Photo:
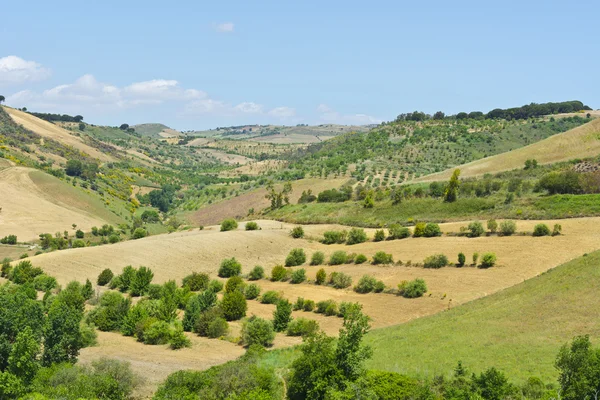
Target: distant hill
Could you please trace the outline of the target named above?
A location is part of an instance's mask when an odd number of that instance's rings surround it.
[[[142,136],[146,136],[158,138],[163,137],[169,137],[178,136],[181,134],[174,130],[163,124],[157,123],[145,123],[132,126],[136,133],[140,134]]]

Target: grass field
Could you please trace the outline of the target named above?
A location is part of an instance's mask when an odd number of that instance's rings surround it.
[[[597,346],[600,335],[600,298],[598,294],[598,283],[600,279],[600,252],[595,252],[566,263],[546,273],[498,293],[433,316],[416,320],[396,327],[375,330],[367,336],[366,342],[374,347],[374,357],[368,364],[369,368],[395,371],[411,375],[432,377],[436,374],[450,374],[459,359],[464,365],[478,371],[494,366],[506,372],[513,380],[522,382],[531,376],[537,376],[548,382],[555,382],[557,375],[553,363],[561,345],[571,340],[575,335],[590,334]],[[527,264],[533,256],[523,259],[523,263]]]

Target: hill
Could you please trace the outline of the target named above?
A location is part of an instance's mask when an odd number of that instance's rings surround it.
[[[600,119],[597,118],[588,123],[524,147],[500,154],[484,158],[465,164],[454,167],[442,172],[421,177],[414,180],[416,182],[424,182],[446,180],[451,176],[454,169],[460,168],[462,177],[479,176],[488,173],[495,173],[523,167],[527,159],[536,159],[540,165],[579,158],[593,157],[600,154]]]
[[[553,365],[558,349],[576,335],[590,334],[593,339],[600,339],[600,299],[597,295],[597,283],[600,278],[600,252],[597,251],[566,263],[539,276],[497,293],[433,316],[420,319],[395,327],[376,330],[367,336],[367,342],[373,346],[374,356],[368,366],[372,368],[396,371],[411,375],[431,377],[438,373],[450,375],[459,360],[477,372],[493,366],[504,371],[514,379],[524,381],[531,376],[537,376],[546,381],[554,381],[558,375]]]
[[[169,133],[174,136],[178,136],[180,134],[174,130],[163,124],[157,123],[143,123],[145,124],[140,124],[132,126],[135,132],[142,136],[146,137],[150,137],[157,138],[164,137],[161,133]]]

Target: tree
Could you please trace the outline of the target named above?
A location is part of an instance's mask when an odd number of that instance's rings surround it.
[[[82,161],[72,159],[67,161],[66,165],[65,172],[68,176],[80,176],[83,172],[83,165]]]
[[[459,180],[460,170],[456,169],[453,173],[451,178],[445,190],[444,195],[444,202],[456,202],[458,194],[458,189],[460,184]]]
[[[131,296],[141,296],[146,294],[154,275],[150,268],[142,266],[136,272],[132,280],[129,288]]]
[[[224,259],[221,263],[220,267],[218,271],[218,276],[224,278],[228,278],[237,275],[241,274],[241,265],[234,257],[230,259]]]
[[[119,129],[122,130],[128,130],[129,126],[128,124],[124,123],[120,125]]]
[[[281,300],[277,303],[276,308],[273,314],[273,318],[274,320],[273,325],[276,332],[281,332],[286,330],[289,323],[292,319],[291,315],[292,313],[292,305],[287,299]]]
[[[436,120],[443,120],[445,117],[445,113],[441,111],[437,111],[433,116],[433,119]]]
[[[243,293],[239,291],[233,291],[235,292],[225,293],[221,302],[221,307],[223,311],[224,316],[227,321],[231,321],[238,320],[242,318],[246,315],[247,307],[247,301]]]
[[[113,279],[114,275],[112,271],[108,268],[105,268],[99,275],[97,279],[97,285],[99,286],[103,286],[107,284]]]
[[[84,299],[87,300],[91,299],[93,295],[93,289],[91,281],[88,279],[86,279],[86,282],[82,289],[81,293]]]
[[[278,209],[285,205],[289,204],[289,196],[293,191],[291,182],[286,182],[283,187],[281,191],[276,191],[274,184],[271,180],[266,186],[267,194],[264,196],[270,201],[271,205],[270,207],[272,211]]]
[[[172,280],[165,283],[162,288],[161,293],[161,297],[158,309],[158,316],[161,320],[169,322],[175,320],[177,317],[178,302],[177,295],[177,286],[175,281]]]
[[[78,124],[78,128],[80,131],[84,131],[86,126],[85,125],[84,123],[80,123]]]
[[[242,341],[245,347],[249,347],[253,345],[259,345],[265,347],[270,347],[273,343],[275,337],[275,333],[272,322],[270,321],[253,316],[242,325]]]
[[[5,96],[1,95],[0,96],[0,104],[5,101]]]
[[[39,366],[37,359],[37,357],[40,351],[40,343],[29,326],[18,334],[14,344],[13,344],[8,361],[8,371],[18,377],[27,385],[29,385],[35,376]]]
[[[594,394],[600,393],[600,350],[592,348],[589,336],[585,336],[578,336],[574,338],[570,345],[566,344],[562,346],[555,362],[556,367],[559,371],[559,376],[558,381],[560,385],[563,400],[570,400],[592,398]]]
[[[304,250],[300,248],[295,248],[297,249],[292,249],[287,257],[286,256],[285,265],[286,267],[297,266],[304,264],[306,261],[306,256]]]
[[[80,329],[80,322],[83,315],[82,311],[70,305],[59,295],[52,303],[48,312],[47,321],[44,330],[44,350],[42,358],[42,362],[46,366],[56,363],[66,362],[75,363],[80,349],[82,346],[82,339]]]

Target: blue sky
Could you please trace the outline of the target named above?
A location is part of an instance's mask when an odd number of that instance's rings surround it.
[[[159,122],[183,130],[252,123],[327,123],[358,124],[391,120],[399,113],[420,110],[431,113],[441,109],[447,113],[517,106],[532,102],[580,100],[594,108],[600,107],[600,55],[597,51],[599,1],[583,0],[576,3],[530,0],[496,2],[474,1],[232,1],[111,1],[38,1],[3,3],[0,30],[0,90],[9,105],[37,111],[82,114],[89,123],[108,124]]]

